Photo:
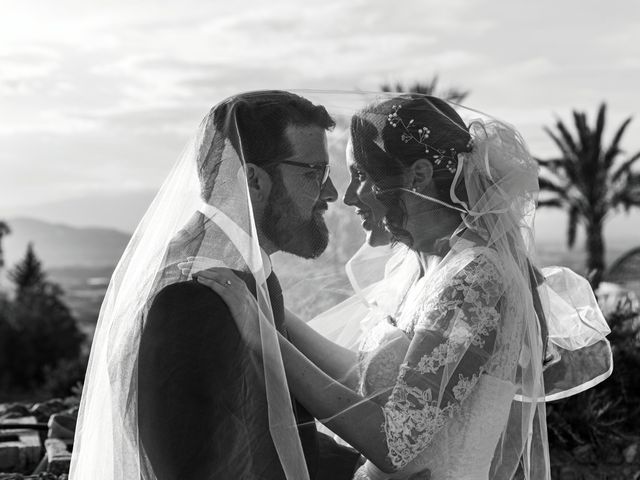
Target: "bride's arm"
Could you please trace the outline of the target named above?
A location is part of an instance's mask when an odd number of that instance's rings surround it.
[[[358,380],[358,373],[355,367],[357,363],[357,354],[353,351],[336,344],[322,335],[312,328],[292,312],[285,309],[285,321],[291,343],[313,363],[332,378],[350,388],[355,390]]]
[[[351,445],[385,473],[390,473],[394,470],[388,459],[388,452],[385,435],[381,427],[384,423],[382,408],[371,399],[364,398],[326,374],[290,342],[279,334],[280,345],[289,386],[296,399],[303,404],[310,413]]]

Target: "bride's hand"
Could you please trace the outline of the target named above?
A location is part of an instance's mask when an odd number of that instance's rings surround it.
[[[256,300],[247,287],[244,281],[237,276],[232,270],[222,267],[213,267],[206,270],[202,270],[193,275],[198,282],[210,288],[221,297],[228,307],[239,331],[244,340],[253,348],[259,347],[261,343],[260,338],[260,311]]]
[[[185,260],[177,263],[177,266],[180,270],[182,275],[188,278],[196,278],[199,273],[205,270],[217,267],[223,267],[225,266],[223,262],[202,256],[190,256]]]

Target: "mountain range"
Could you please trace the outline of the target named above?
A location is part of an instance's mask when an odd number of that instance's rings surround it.
[[[18,217],[5,219],[11,228],[11,233],[3,238],[3,247],[6,266],[11,266],[23,257],[28,244],[32,243],[37,256],[42,260],[45,269],[74,266],[81,267],[94,267],[115,266],[130,238],[130,234],[110,228],[86,227],[79,227],[49,222],[31,218]]]

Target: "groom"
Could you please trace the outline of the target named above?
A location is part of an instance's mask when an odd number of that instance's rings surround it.
[[[229,311],[223,300],[208,288],[192,280],[169,284],[155,297],[146,319],[140,346],[138,369],[139,386],[138,419],[141,443],[158,479],[284,479],[284,474],[270,435],[264,384],[254,354],[242,340]],[[318,257],[328,245],[328,231],[323,218],[329,202],[336,201],[337,192],[328,174],[326,131],[335,126],[326,109],[294,94],[274,91],[238,95],[215,108],[219,118],[233,111],[235,133],[228,136],[236,151],[241,151],[246,163],[246,174],[260,246],[268,256],[282,250],[306,258]],[[346,452],[316,431],[313,417],[293,399],[293,410],[299,425],[299,433],[311,480],[327,479],[345,475],[338,470],[351,468],[358,455]],[[275,324],[285,335],[283,294],[274,272],[266,278]],[[199,212],[182,235],[188,238],[197,237],[206,218]],[[243,280],[255,292],[252,274],[244,272]],[[217,171],[213,166],[199,165],[200,172]],[[203,192],[210,181],[201,175]],[[184,260],[185,249],[175,254]],[[336,458],[349,459],[346,463],[332,460]],[[241,447],[236,453],[233,446]]]

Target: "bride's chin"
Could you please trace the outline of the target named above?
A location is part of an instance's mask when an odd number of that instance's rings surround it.
[[[366,243],[371,246],[375,247],[387,245],[392,242],[392,237],[390,233],[383,229],[371,229],[365,230],[366,236]]]

